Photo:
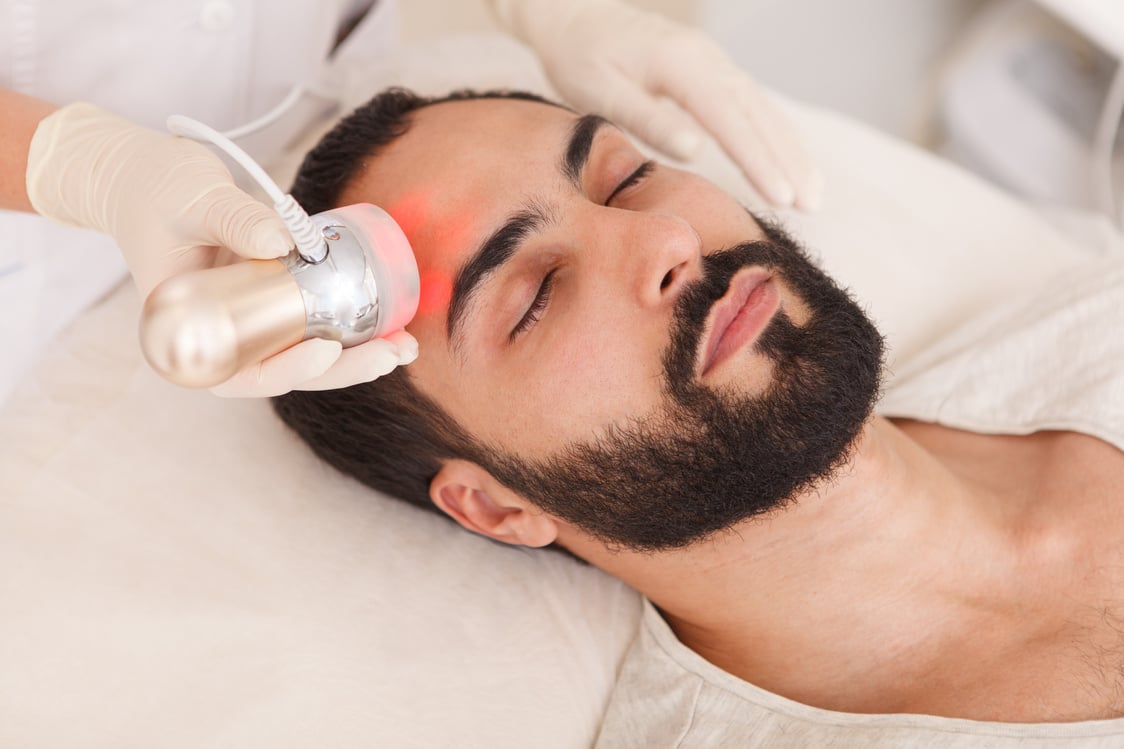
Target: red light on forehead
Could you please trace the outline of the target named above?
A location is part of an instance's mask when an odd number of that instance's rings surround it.
[[[418,244],[423,234],[429,242],[436,242],[441,250],[445,250],[463,247],[471,236],[474,213],[470,210],[449,211],[447,206],[441,206],[447,210],[437,211],[431,191],[420,189],[409,192],[385,208],[413,244]]]
[[[416,240],[416,232],[431,219],[428,200],[423,192],[412,192],[404,195],[391,205],[385,207],[386,210],[412,242]]]
[[[467,212],[459,212],[443,217],[439,228],[441,240],[444,246],[452,251],[465,248],[472,234],[473,223],[471,214]]]
[[[452,281],[446,273],[435,271],[431,271],[422,275],[420,279],[420,294],[418,310],[419,314],[426,314],[444,309],[448,306],[451,297],[452,287]]]

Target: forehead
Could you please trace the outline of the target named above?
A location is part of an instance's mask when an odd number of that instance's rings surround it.
[[[535,102],[501,99],[483,99],[440,103],[413,112],[408,130],[366,162],[359,176],[343,194],[343,203],[370,202],[385,208],[407,233],[421,266],[457,267],[473,241],[500,217],[509,213],[518,201],[544,191],[561,182],[558,165],[563,147],[577,116],[559,107]]]

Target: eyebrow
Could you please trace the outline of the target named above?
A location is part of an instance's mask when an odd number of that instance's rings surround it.
[[[502,226],[490,235],[462,266],[454,281],[446,324],[447,335],[452,347],[456,348],[470,302],[484,280],[512,259],[523,242],[552,221],[549,211],[542,204],[531,202],[509,217]],[[582,174],[589,158],[595,136],[602,127],[612,123],[597,115],[586,115],[579,118],[573,126],[559,167],[564,176],[580,191]]]
[[[459,272],[453,285],[447,321],[447,336],[455,347],[469,303],[485,278],[511,260],[518,248],[526,238],[542,229],[551,219],[544,206],[532,203],[510,216],[501,227],[488,237]]]
[[[612,124],[601,116],[595,115],[585,115],[578,119],[572,129],[561,167],[563,173],[580,191],[582,173],[589,158],[593,141],[598,131],[604,126]]]

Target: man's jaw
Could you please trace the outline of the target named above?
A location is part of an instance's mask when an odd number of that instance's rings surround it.
[[[734,355],[738,351],[755,342],[779,308],[780,301],[772,271],[759,267],[741,269],[732,277],[726,293],[714,303],[707,318],[696,357],[695,378],[704,377]]]

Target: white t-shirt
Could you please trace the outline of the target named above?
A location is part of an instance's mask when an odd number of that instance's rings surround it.
[[[1124,448],[1124,256],[1098,260],[1053,279],[1050,284],[955,332],[899,368],[889,383],[877,410],[882,416],[912,418],[982,433],[1025,434],[1048,429],[1078,431]],[[763,690],[716,667],[683,645],[651,604],[647,603],[639,634],[626,655],[597,744],[600,749],[751,747],[786,748],[861,747],[865,749],[1038,749],[1066,747],[1124,748],[1124,718],[1072,723],[1013,724],[906,714],[874,715],[843,713],[811,707]]]

